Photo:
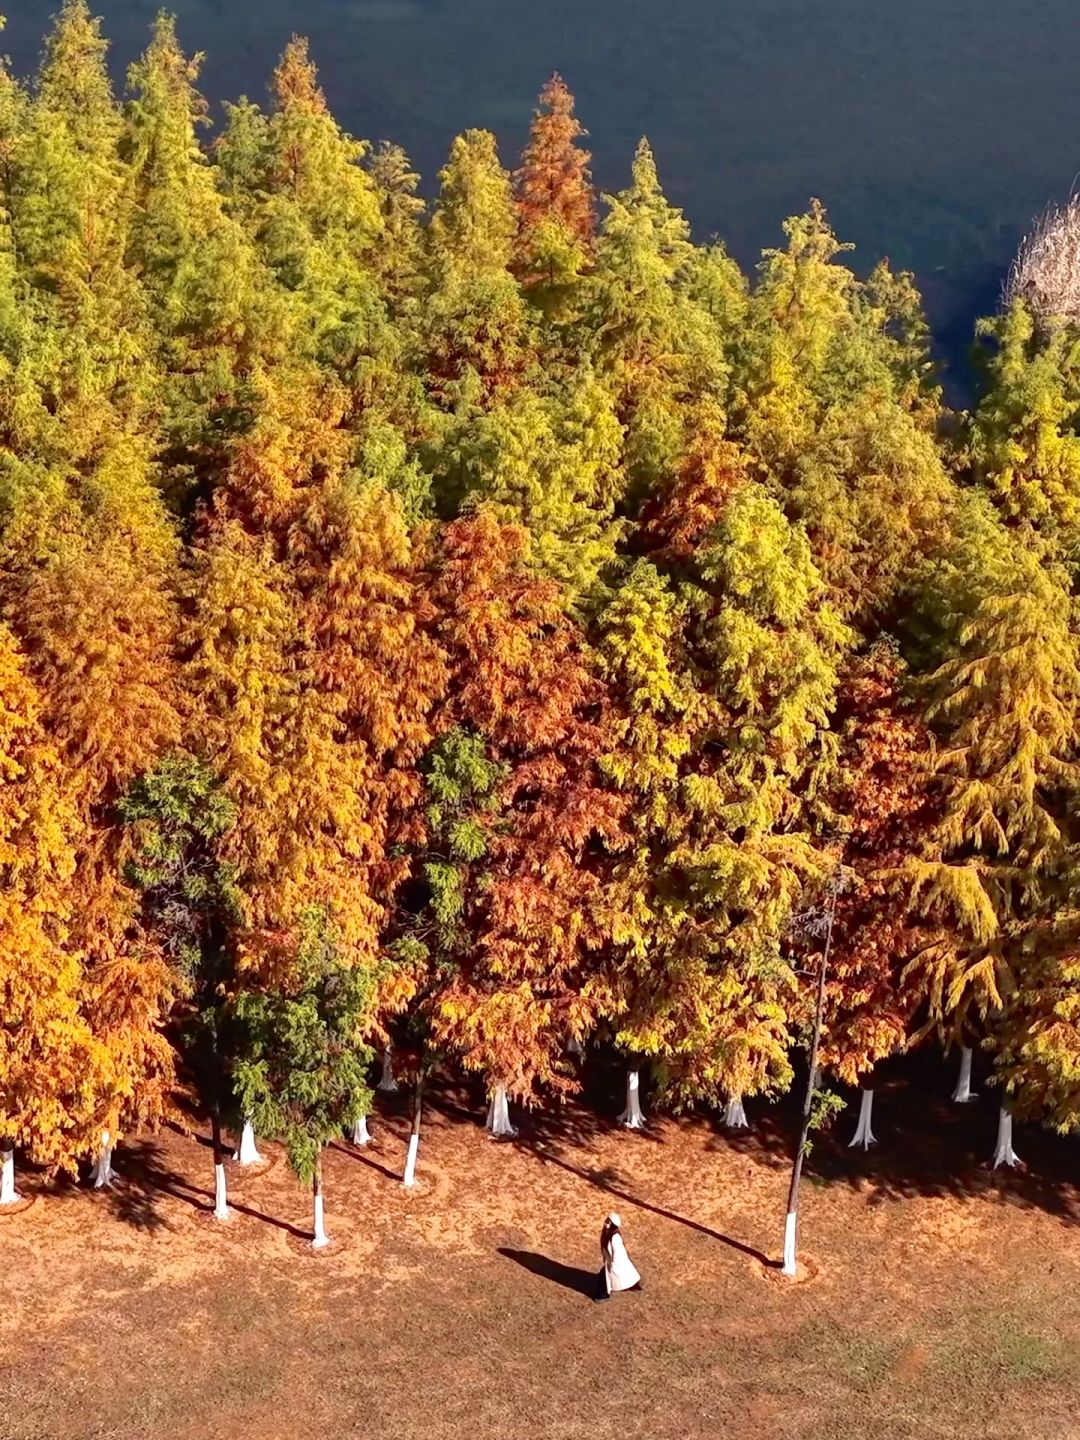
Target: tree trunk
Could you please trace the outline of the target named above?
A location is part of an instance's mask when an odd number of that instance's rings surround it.
[[[0,1151],[0,1207],[17,1203],[21,1198],[15,1188],[14,1152],[11,1148]]]
[[[314,1216],[314,1234],[312,1242],[312,1249],[324,1248],[330,1241],[324,1227],[324,1214],[321,1148],[316,1157],[312,1183]]]
[[[495,1088],[490,1100],[486,1121],[486,1129],[496,1138],[512,1138],[518,1133],[509,1120],[507,1095],[505,1087],[500,1085]]]
[[[645,1118],[641,1108],[640,1099],[640,1073],[637,1067],[627,1070],[626,1089],[626,1105],[624,1110],[618,1118],[621,1124],[626,1128],[634,1130],[644,1128],[645,1124]]]
[[[1012,1146],[1013,1122],[1013,1117],[1003,1103],[999,1111],[999,1118],[996,1147],[993,1164],[995,1169],[1003,1165],[1013,1168],[1022,1164]]]
[[[105,1188],[111,1188],[114,1177],[114,1173],[112,1165],[113,1147],[108,1130],[103,1130],[101,1144],[98,1157],[91,1175],[92,1186],[96,1189]]]
[[[874,1091],[865,1087],[861,1092],[859,1117],[856,1131],[850,1143],[849,1148],[860,1146],[865,1150],[877,1142],[872,1130],[872,1115]]]
[[[215,1220],[226,1221],[231,1219],[227,1201],[227,1186],[220,1118],[219,1112],[215,1109],[211,1114],[212,1145],[215,1181],[215,1202],[213,1215]]]
[[[971,1102],[976,1097],[971,1088],[973,1050],[969,1047],[963,1047],[961,1051],[961,1062],[958,1080],[951,1099],[956,1103],[961,1104]]]
[[[422,1111],[423,1079],[418,1076],[415,1087],[413,1116],[403,1180],[403,1185],[408,1188],[415,1187],[415,1175],[419,1146]]]
[[[244,1119],[240,1141],[233,1157],[235,1161],[244,1166],[262,1163],[263,1157],[257,1149],[253,1126],[250,1120]]]
[[[371,1138],[368,1126],[368,1117],[364,1115],[355,1121],[352,1129],[351,1140],[352,1144],[358,1147],[363,1147],[370,1143]]]
[[[392,1046],[388,1043],[384,1052],[382,1074],[376,1089],[385,1093],[394,1093],[398,1091],[399,1087],[392,1070]]]
[[[823,957],[819,970],[811,1048],[808,1064],[808,1076],[803,1105],[801,1128],[794,1160],[789,1190],[785,1223],[782,1269],[784,1276],[793,1277],[797,1276],[797,1232],[799,1187],[813,1109],[813,1098],[820,1081],[818,1058],[823,1018],[827,968],[830,954],[833,923],[835,915],[836,892],[834,888],[830,900]]]
[[[567,1050],[570,1055],[576,1058],[583,1058],[585,1053],[583,1043],[578,1037],[571,1035],[567,1044]]]
[[[749,1123],[745,1111],[741,1095],[734,1095],[729,1098],[725,1112],[724,1121],[725,1127],[729,1129],[738,1129],[749,1128]]]

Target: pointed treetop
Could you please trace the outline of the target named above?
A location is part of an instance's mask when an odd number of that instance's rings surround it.
[[[317,70],[309,55],[309,41],[304,37],[293,34],[275,71],[271,88],[277,110],[292,109],[312,114],[324,114],[328,108],[324,94],[318,83]]]
[[[440,193],[430,232],[436,258],[467,273],[483,274],[506,269],[510,262],[515,225],[509,176],[500,164],[495,137],[490,131],[473,129],[454,139],[448,161],[440,173]]]
[[[70,122],[81,121],[85,127],[104,112],[117,110],[106,66],[108,43],[101,35],[101,20],[92,16],[85,0],[65,0],[47,41],[37,81],[37,93],[44,108],[62,110]]]
[[[540,111],[546,111],[553,115],[569,117],[573,115],[574,107],[574,99],[563,77],[558,72],[554,72],[541,90],[539,99]],[[578,132],[584,135],[584,129]]]
[[[647,137],[642,136],[637,145],[632,167],[633,189],[647,195],[655,194],[660,188],[657,168],[652,147]]]
[[[590,246],[595,228],[595,194],[589,169],[590,155],[576,143],[586,132],[574,114],[574,99],[561,76],[554,74],[543,88],[530,130],[530,137],[514,179],[522,235],[527,237],[547,223],[558,224],[573,242]]]
[[[194,88],[205,57],[201,51],[189,57],[183,53],[177,34],[175,16],[160,10],[153,23],[150,43],[140,60],[130,67],[128,74],[128,89],[138,97],[136,109],[141,105],[144,111],[174,109],[177,114],[197,124],[207,124],[208,104]]]

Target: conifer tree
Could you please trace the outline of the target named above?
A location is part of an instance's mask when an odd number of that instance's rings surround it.
[[[910,963],[905,980],[927,998],[929,1024],[965,1046],[1006,1029],[1017,993],[1031,985],[1032,939],[1061,900],[1060,877],[1068,855],[1067,811],[1076,788],[1077,658],[1070,599],[1056,578],[996,520],[981,496],[966,500],[948,564],[940,568],[933,608],[953,621],[941,637],[945,658],[932,676],[931,722],[940,736],[935,764],[942,810],[933,847],[909,860],[915,909],[935,922],[931,940]]]
[[[65,0],[50,33],[23,132],[16,142],[14,158],[16,247],[22,264],[35,281],[57,290],[69,303],[87,303],[91,295],[114,280],[129,212],[119,151],[121,118],[106,69],[107,42],[101,36],[100,21],[92,18],[86,0]]]
[[[709,291],[717,289],[719,271],[727,277],[723,283],[736,295],[742,285],[736,267],[719,251],[704,259],[692,246],[688,224],[680,211],[669,205],[660,187],[655,160],[647,140],[641,140],[634,159],[631,186],[606,202],[610,211],[603,221],[583,304],[584,322],[597,369],[615,393],[619,418],[627,428],[625,460],[629,490],[644,493],[677,469],[691,436],[687,422],[696,412],[693,402],[708,397],[725,404],[729,369],[725,340],[711,306]],[[703,284],[707,270],[711,284]]]
[[[0,624],[0,993],[4,1000],[0,1028],[0,1153],[0,1207],[16,1202],[12,1151],[20,1146],[34,1163],[75,1173],[78,1158],[90,1148],[102,1066],[108,1063],[81,1010],[83,978],[80,952],[70,944],[70,926],[75,900],[72,883],[77,861],[78,818],[65,793],[64,768],[42,729],[40,700],[10,629]]]
[[[447,164],[440,173],[440,192],[428,230],[431,292],[427,302],[426,338],[428,379],[435,398],[448,409],[480,408],[491,394],[511,384],[528,362],[530,343],[529,324],[524,303],[511,270],[516,222],[510,179],[500,164],[493,134],[472,129],[454,140]]]
[[[246,429],[256,400],[252,380],[258,362],[272,357],[288,332],[288,320],[240,225],[228,215],[212,168],[199,143],[199,131],[206,123],[207,105],[195,87],[202,57],[187,58],[180,48],[172,18],[162,13],[155,22],[151,42],[142,59],[130,68],[128,82],[131,93],[123,145],[134,206],[126,259],[148,296],[163,374],[164,420],[162,442],[167,485],[172,501],[186,512],[219,481],[229,436]]]
[[[926,765],[931,741],[913,694],[904,692],[905,669],[894,645],[882,639],[844,668],[833,724],[841,741],[836,766],[822,797],[827,819],[844,835],[845,889],[835,898],[829,971],[824,998],[819,1054],[821,1067],[844,1082],[863,1085],[859,1126],[854,1143],[872,1144],[873,1068],[877,1062],[905,1048],[918,1001],[917,991],[905,983],[905,967],[931,938],[911,914],[904,870],[910,858],[921,855],[934,841],[939,816]],[[807,995],[803,1004],[808,1015],[812,1001]]]
[[[367,470],[372,458],[420,430],[421,391],[406,372],[406,336],[391,323],[380,277],[380,256],[390,260],[384,218],[375,179],[364,164],[369,148],[340,129],[329,110],[304,39],[292,38],[272,79],[273,107],[265,128],[265,171],[261,183],[262,202],[255,213],[258,247],[296,308],[295,344],[338,377],[349,400],[343,420],[355,437],[357,463]]]
[[[236,1036],[229,1009],[236,992],[234,934],[242,913],[231,867],[219,859],[220,840],[235,823],[235,809],[212,773],[197,758],[180,752],[165,757],[151,772],[137,778],[118,809],[121,817],[136,832],[127,876],[143,897],[143,920],[183,983],[186,1003],[179,1018],[185,1059],[196,1084],[198,1099],[210,1115],[215,1176],[215,1220],[229,1218],[221,1124],[231,1108],[230,1067],[235,1056]]]
[[[513,175],[518,219],[516,245],[517,265],[527,284],[540,292],[540,303],[550,310],[579,277],[591,254],[596,229],[595,196],[589,169],[590,155],[576,143],[587,134],[574,114],[574,99],[560,75],[554,73],[542,89],[519,170]]]
[[[985,389],[973,420],[970,454],[976,476],[994,498],[1004,518],[1023,529],[1034,546],[1050,561],[1062,560],[1074,567],[1080,542],[1080,438],[1075,433],[1075,416],[1080,387],[1080,356],[1074,331],[1069,326],[1040,330],[1023,302],[1017,299],[1003,315],[980,325],[980,334],[995,342],[985,361]]]
[[[586,371],[562,388],[545,395],[535,386],[521,387],[476,420],[454,447],[455,474],[463,491],[474,503],[484,501],[502,522],[524,526],[531,534],[530,561],[537,569],[559,581],[575,604],[595,599],[616,561],[618,543],[626,525],[615,517],[623,482],[620,463],[622,433],[608,390]],[[451,486],[444,480],[442,493],[445,498]]]
[[[70,778],[69,798],[79,819],[71,943],[84,957],[83,1007],[111,1067],[99,1071],[99,1124],[112,1138],[133,1124],[160,1119],[167,1108],[173,1053],[159,1030],[174,991],[171,973],[134,923],[135,897],[121,878],[123,842],[112,810],[133,776],[179,735],[174,672],[176,542],[164,512],[152,465],[154,364],[139,289],[123,265],[130,205],[119,148],[122,121],[104,70],[104,44],[84,5],[75,0],[62,10],[47,51],[24,135],[12,154],[10,208],[20,270],[5,277],[23,322],[6,336],[12,384],[0,446],[0,603],[19,637],[41,697],[43,725]]]
[[[311,1185],[313,1196],[313,1248],[322,1248],[330,1242],[325,1228],[322,1158],[325,1145],[369,1110],[371,1094],[365,1077],[374,1053],[364,1038],[372,1025],[378,984],[375,968],[345,963],[336,951],[334,933],[324,916],[314,909],[303,914],[292,974],[277,987],[241,992],[236,1004],[237,1019],[247,1035],[243,1055],[235,1069],[240,1101],[262,1132],[281,1136],[292,1169],[303,1183]]]
[[[414,319],[422,287],[425,259],[425,242],[423,224],[426,207],[424,200],[416,194],[421,178],[412,168],[407,155],[401,147],[389,142],[382,142],[371,153],[368,163],[382,218],[383,240],[375,249],[372,260],[383,294],[394,313],[401,319]]]
[[[837,683],[837,668],[850,637],[826,602],[806,539],[757,486],[741,484],[723,500],[695,552],[678,608],[651,569],[635,569],[632,609],[618,595],[604,624],[617,624],[603,648],[623,717],[623,747],[604,763],[619,785],[640,795],[631,808],[638,834],[636,863],[615,868],[616,933],[622,942],[609,983],[609,1012],[619,1044],[631,1055],[657,1057],[663,1086],[675,1100],[735,1098],[787,1084],[789,1024],[798,1007],[784,940],[786,925],[804,884],[821,877],[825,862],[812,838],[806,800],[826,775],[833,753],[827,734]]]
[[[365,329],[381,323],[382,317],[367,261],[384,229],[375,184],[362,163],[368,147],[341,131],[330,113],[304,39],[292,37],[272,78],[273,108],[266,126],[264,204],[259,217],[260,247],[283,284],[303,296],[318,350],[347,365]]]
[[[621,802],[602,791],[596,762],[605,741],[601,691],[589,670],[583,637],[567,617],[556,585],[530,576],[524,564],[526,536],[482,511],[446,527],[432,595],[439,615],[437,634],[450,664],[447,699],[440,712],[442,732],[425,765],[428,799],[423,890],[404,919],[409,939],[426,947],[427,962],[443,977],[425,998],[434,1042],[456,1053],[466,1070],[484,1075],[490,1087],[527,1100],[541,1087],[568,1089],[575,1083],[564,1059],[566,1035],[588,1029],[587,958],[604,941],[599,880],[591,856],[597,846],[621,844]]]
[[[912,545],[930,551],[945,539],[952,494],[936,444],[938,397],[932,385],[918,298],[909,279],[880,266],[868,282],[860,282],[838,258],[852,248],[837,241],[821,205],[815,201],[808,212],[785,223],[786,247],[765,252],[735,356],[734,433],[791,516],[804,523],[836,604],[849,617],[889,614],[909,573],[904,560]]]
[[[241,962],[267,978],[288,965],[299,916],[315,908],[334,925],[336,950],[346,963],[371,964],[378,946],[383,903],[391,896],[403,870],[390,853],[406,836],[419,795],[413,765],[429,742],[428,712],[442,685],[442,660],[425,635],[427,612],[400,502],[375,483],[365,486],[344,467],[349,437],[339,424],[343,396],[316,376],[297,371],[289,394],[267,393],[259,424],[234,450],[228,477],[206,519],[197,552],[187,682],[198,701],[203,743],[239,812],[224,853],[237,870],[245,911]]]

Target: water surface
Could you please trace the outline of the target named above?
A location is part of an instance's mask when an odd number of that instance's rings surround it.
[[[182,40],[188,49],[207,51],[203,87],[214,102],[245,92],[261,100],[276,57],[294,28],[309,35],[333,109],[346,128],[369,138],[393,138],[406,146],[430,186],[454,133],[473,124],[495,129],[510,163],[521,143],[535,93],[552,68],[565,74],[592,135],[597,180],[608,190],[625,184],[632,148],[641,133],[651,136],[668,196],[685,208],[700,239],[718,231],[745,266],[778,237],[781,218],[820,196],[863,267],[882,255],[917,271],[943,351],[955,362],[963,353],[974,316],[996,303],[1001,273],[1026,222],[1047,198],[1067,195],[1080,162],[1080,10],[1072,0],[716,0],[302,0],[175,0]],[[159,0],[99,0],[119,76],[141,47]],[[10,16],[4,44],[20,74],[32,69],[54,0],[5,0]]]

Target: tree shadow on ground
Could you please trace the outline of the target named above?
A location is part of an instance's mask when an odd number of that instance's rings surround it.
[[[363,1164],[378,1172],[388,1179],[400,1183],[402,1175],[383,1164],[365,1150],[349,1143],[333,1141],[328,1148],[344,1155],[350,1159]]]
[[[576,1166],[550,1151],[534,1148],[533,1152],[542,1164],[552,1164],[586,1181],[602,1191],[651,1214],[672,1221],[715,1240],[738,1252],[754,1259],[767,1266],[775,1263],[759,1250],[700,1222],[643,1199],[626,1188],[619,1174],[609,1169]]]
[[[511,1120],[517,1131],[518,1142],[527,1147],[562,1145],[586,1146],[595,1141],[598,1133],[612,1133],[621,1128],[616,1117],[624,1104],[617,1086],[623,1084],[624,1068],[600,1047],[589,1052],[587,1065],[578,1067],[581,1090],[572,1096],[548,1096],[537,1108],[527,1109],[518,1105],[511,1105]],[[454,1120],[483,1126],[489,1101],[481,1082],[437,1076],[428,1085],[427,1107]],[[662,1131],[647,1125],[644,1129],[626,1133],[635,1143],[663,1144]]]
[[[531,1273],[591,1300],[597,1292],[599,1269],[593,1273],[577,1267],[566,1265],[540,1253],[518,1250],[506,1247],[498,1247],[498,1253]]]
[[[206,1215],[213,1215],[214,1199],[212,1192],[193,1184],[177,1171],[163,1163],[161,1147],[152,1141],[132,1141],[118,1149],[114,1157],[115,1184],[97,1192],[119,1220],[138,1229],[151,1230],[170,1227],[161,1205],[164,1198],[177,1200]],[[266,1213],[243,1201],[229,1196],[229,1210],[282,1230],[297,1238],[310,1239],[312,1232]],[[194,1139],[203,1144],[203,1137],[195,1135]]]
[[[859,1091],[827,1078],[825,1087],[841,1094],[848,1103],[827,1130],[812,1133],[804,1174],[812,1183],[843,1184],[867,1194],[869,1205],[907,1198],[965,1198],[997,1193],[1003,1203],[1040,1209],[1068,1220],[1080,1221],[1080,1192],[1075,1179],[1075,1139],[1058,1136],[1034,1124],[1015,1123],[1014,1145],[1026,1163],[1022,1169],[991,1168],[1001,1094],[978,1075],[977,1096],[970,1104],[957,1105],[950,1100],[957,1062],[929,1052],[918,1052],[879,1064],[872,1080],[874,1092],[873,1128],[877,1143],[868,1150],[850,1147],[859,1109]],[[747,1101],[751,1129],[733,1132],[724,1129],[720,1114],[702,1115],[715,1131],[710,1149],[728,1149],[775,1169],[790,1168],[797,1138],[805,1071],[786,1096],[775,1102]]]

